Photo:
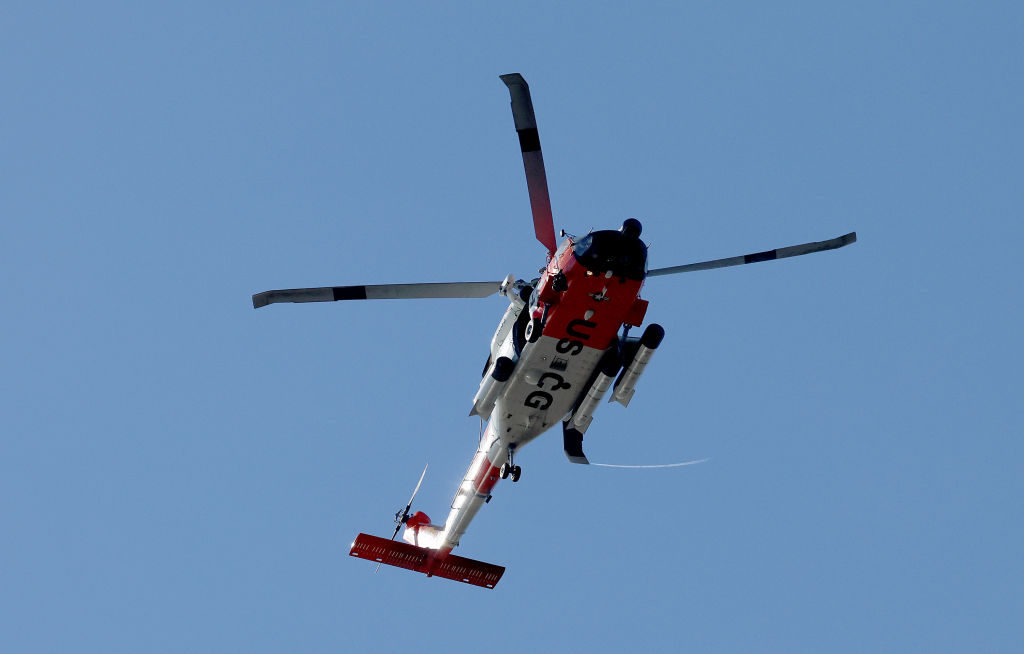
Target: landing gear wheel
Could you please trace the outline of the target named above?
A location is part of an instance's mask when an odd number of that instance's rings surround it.
[[[536,342],[540,338],[542,330],[542,320],[539,318],[532,318],[526,327],[525,332],[526,340],[531,343]]]
[[[505,479],[509,477],[510,473],[515,474],[512,471],[512,467],[507,463],[503,463],[499,469],[499,475],[501,479]],[[512,479],[515,481],[515,478]]]
[[[520,479],[521,473],[521,467],[517,465],[512,467],[510,474],[512,482],[516,482]]]

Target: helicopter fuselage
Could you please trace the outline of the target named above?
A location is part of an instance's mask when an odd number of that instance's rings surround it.
[[[639,298],[646,270],[646,246],[635,236],[619,231],[594,232],[579,240],[566,239],[548,263],[541,278],[532,286],[505,284],[502,291],[511,302],[491,344],[491,350],[481,387],[496,383],[489,375],[503,358],[515,365],[490,405],[483,408],[490,417],[472,461],[456,493],[445,525],[412,524],[404,539],[417,546],[433,548],[442,557],[456,547],[476,513],[489,499],[501,476],[501,464],[511,464],[513,454],[558,423],[569,420],[596,379],[603,360],[609,355],[618,359],[620,345],[619,330],[624,326],[640,326],[648,304]]]

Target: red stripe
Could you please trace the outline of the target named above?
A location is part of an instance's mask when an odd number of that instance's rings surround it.
[[[561,339],[577,340],[585,346],[601,350],[606,349],[615,338],[620,327],[630,315],[643,284],[643,280],[630,280],[616,277],[606,278],[604,274],[589,271],[574,258],[571,248],[567,248],[557,262],[552,260],[538,287],[542,297],[556,297],[555,301],[549,305],[547,321],[543,330],[543,335]],[[547,288],[554,274],[559,271],[566,276],[569,290],[559,293],[553,293]],[[587,319],[588,311],[594,312]]]
[[[500,478],[498,466],[488,465],[486,469],[482,470],[474,481],[478,493],[484,495],[489,495]]]

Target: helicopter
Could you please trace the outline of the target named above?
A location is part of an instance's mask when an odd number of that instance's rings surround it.
[[[604,397],[628,407],[643,373],[665,336],[664,327],[649,323],[639,337],[629,336],[631,329],[642,327],[649,303],[639,295],[647,278],[776,260],[840,248],[856,242],[856,232],[829,239],[738,256],[649,270],[641,222],[628,217],[618,229],[592,231],[581,238],[561,232],[562,243],[556,239],[544,163],[530,90],[521,73],[499,76],[509,90],[513,117],[523,160],[536,238],[546,249],[546,264],[539,277],[526,282],[511,275],[498,281],[361,285],[272,290],[252,295],[254,309],[271,304],[363,300],[439,298],[484,298],[498,293],[509,301],[490,343],[489,353],[469,415],[486,422],[476,450],[451,503],[445,523],[435,525],[424,511],[409,513],[427,470],[426,466],[406,506],[395,514],[395,529],[389,539],[360,532],[350,547],[350,555],[383,564],[493,589],[504,573],[504,567],[452,554],[479,510],[489,501],[499,480],[520,481],[523,472],[515,457],[521,448],[556,426],[561,426],[564,452],[570,462],[583,465],[590,463],[583,449],[584,438]],[[394,540],[404,526],[402,541]]]

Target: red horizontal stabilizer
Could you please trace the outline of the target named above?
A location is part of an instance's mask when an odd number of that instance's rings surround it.
[[[360,533],[352,544],[350,555],[381,563],[458,581],[482,587],[493,588],[504,573],[504,567],[450,554],[440,559],[435,557],[436,550],[419,547],[406,543]]]

